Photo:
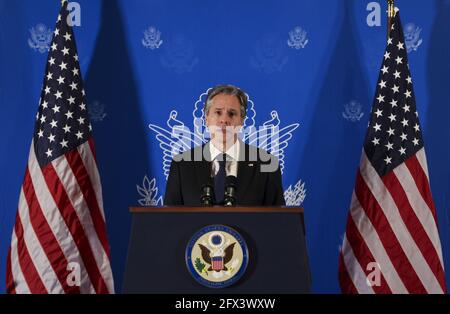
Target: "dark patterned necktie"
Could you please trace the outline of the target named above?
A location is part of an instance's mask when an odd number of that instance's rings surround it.
[[[226,154],[222,154],[217,157],[217,159],[219,163],[219,169],[214,178],[215,191],[215,195],[217,203],[219,204],[223,201],[224,197],[225,184],[226,172],[225,165],[226,167]]]

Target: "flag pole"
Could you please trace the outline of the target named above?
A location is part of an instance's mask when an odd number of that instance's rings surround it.
[[[388,38],[391,30],[391,29],[393,21],[395,14],[395,9],[394,0],[387,0],[388,4],[388,14],[387,31],[387,36]]]

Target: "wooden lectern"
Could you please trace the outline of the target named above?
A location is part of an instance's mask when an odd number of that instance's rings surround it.
[[[262,293],[310,293],[311,281],[305,236],[303,208],[294,207],[180,207],[136,207],[130,208],[132,215],[132,226],[123,286],[123,293],[160,293],[195,294]],[[249,252],[249,263],[244,275],[233,285],[225,288],[215,289],[202,286],[188,272],[185,260],[185,250],[190,239],[200,229],[211,224],[223,224],[236,230],[245,238]]]

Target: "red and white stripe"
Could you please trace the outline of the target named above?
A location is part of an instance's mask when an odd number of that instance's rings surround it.
[[[222,270],[224,265],[223,264],[223,259],[216,259],[218,260],[213,259],[212,262],[212,269],[215,270]]]
[[[11,293],[114,293],[114,287],[110,261],[100,182],[91,140],[41,168],[37,162],[33,142],[31,147],[20,198],[7,266],[7,290]],[[71,273],[68,263],[78,263],[80,271],[80,286],[70,286],[67,280]]]
[[[445,293],[446,291],[442,254],[436,219],[436,213],[431,195],[425,154],[423,149],[381,178],[371,164],[363,150],[360,166],[357,176],[345,235],[339,261],[339,274],[342,291],[348,293]],[[379,286],[367,279],[373,275],[373,269],[368,267],[369,263],[377,263],[380,272]]]

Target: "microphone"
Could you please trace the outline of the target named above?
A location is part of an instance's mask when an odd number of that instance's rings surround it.
[[[203,206],[213,206],[214,202],[214,190],[213,185],[210,181],[202,186],[201,193],[200,201]]]
[[[225,184],[224,202],[224,206],[236,206],[236,183],[237,179],[236,176],[231,176],[231,175],[226,177]]]

